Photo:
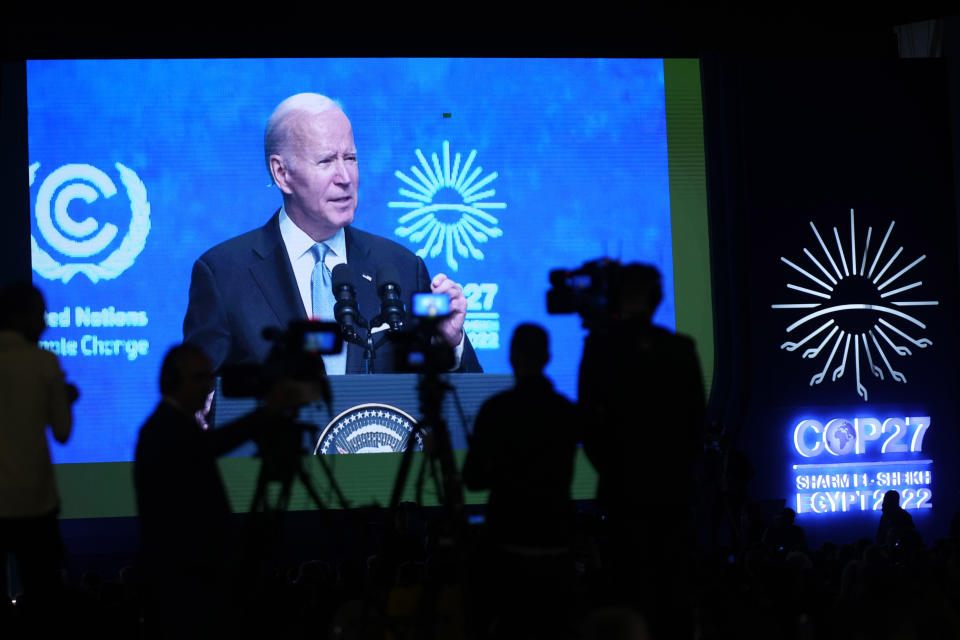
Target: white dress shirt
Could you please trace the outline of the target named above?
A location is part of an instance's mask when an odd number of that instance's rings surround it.
[[[312,249],[317,243],[291,220],[282,206],[279,215],[279,228],[292,268],[307,318],[312,316],[312,291],[311,280],[313,269],[316,264],[316,256]],[[347,263],[344,230],[341,228],[331,237],[323,242],[330,248],[325,259],[325,264],[331,273],[336,265]],[[465,331],[459,343],[454,349],[455,361],[454,369],[459,368],[465,343]],[[379,327],[373,328],[372,332],[378,332],[387,328],[386,322]],[[331,371],[327,373],[344,373],[344,371]],[[344,351],[348,347],[344,343]]]
[[[313,269],[316,264],[316,257],[312,249],[317,243],[291,220],[282,207],[279,216],[279,225],[281,236],[289,257],[305,312],[308,318],[312,316],[312,295],[311,278]],[[335,266],[346,263],[345,232],[341,229],[330,238],[323,241],[330,248],[325,259],[325,263],[331,274]]]

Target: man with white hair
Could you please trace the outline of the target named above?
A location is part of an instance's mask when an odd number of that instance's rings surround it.
[[[194,264],[188,308],[184,322],[184,341],[201,347],[210,357],[216,369],[228,364],[263,362],[272,345],[260,335],[264,326],[286,327],[290,321],[310,317],[333,321],[330,273],[337,264],[348,263],[356,277],[354,284],[361,314],[368,319],[377,315],[381,305],[377,289],[377,272],[387,265],[394,270],[404,303],[409,307],[413,292],[447,293],[451,300],[451,314],[437,327],[443,341],[455,349],[458,372],[481,372],[481,368],[463,328],[467,302],[459,285],[441,273],[431,279],[422,260],[401,245],[351,227],[358,200],[358,170],[357,153],[350,121],[336,102],[319,94],[301,92],[281,102],[268,120],[264,141],[265,160],[272,179],[282,193],[283,205],[265,225],[212,248]],[[364,370],[363,348],[350,343],[338,354],[323,357],[327,374],[360,373]],[[394,371],[390,342],[377,352],[375,373]]]

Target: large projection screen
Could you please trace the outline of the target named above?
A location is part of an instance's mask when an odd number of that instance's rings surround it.
[[[654,322],[695,336],[709,387],[713,353],[698,62],[693,60],[617,59],[389,59],[28,60],[27,87],[31,236],[34,281],[47,297],[49,327],[41,345],[57,353],[69,378],[81,388],[72,439],[65,446],[50,442],[60,481],[64,517],[133,515],[130,469],[138,430],[157,402],[157,374],[164,351],[180,340],[192,262],[213,245],[264,224],[282,203],[263,163],[263,132],[268,115],[284,97],[306,91],[322,93],[340,102],[352,122],[361,182],[354,226],[399,242],[423,257],[431,274],[445,273],[464,286],[470,302],[466,327],[485,373],[509,374],[508,346],[513,327],[522,322],[539,322],[551,332],[553,359],[547,371],[559,390],[574,399],[584,331],[577,316],[548,316],[545,303],[549,271],[604,257],[655,264],[663,274],[664,298]],[[387,494],[396,456],[374,454],[337,461],[341,482],[359,503]],[[257,461],[235,457],[222,464],[236,508],[245,508]],[[575,497],[592,496],[589,466],[582,464]],[[407,215],[424,200],[436,205],[432,217]]]

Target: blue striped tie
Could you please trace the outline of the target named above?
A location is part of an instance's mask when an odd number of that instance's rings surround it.
[[[331,274],[324,261],[330,251],[329,246],[321,242],[313,246],[313,251],[317,261],[311,274],[312,312],[314,318],[324,321],[335,321],[334,310],[335,301],[332,290]],[[340,353],[322,356],[327,374],[345,374],[346,356],[346,344]]]

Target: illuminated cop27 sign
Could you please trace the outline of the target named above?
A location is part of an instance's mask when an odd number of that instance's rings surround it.
[[[926,509],[932,507],[932,459],[921,459],[924,439],[932,423],[928,416],[909,416],[880,419],[868,417],[834,418],[824,421],[809,419],[799,421],[794,427],[793,442],[796,453],[808,462],[793,465],[797,513],[828,513],[879,510],[885,491],[893,489],[901,493],[901,506],[906,509]]]
[[[867,402],[874,387],[884,384],[906,385],[909,371],[906,364],[915,351],[932,346],[923,314],[940,304],[923,293],[920,266],[927,256],[912,254],[896,244],[893,219],[877,243],[871,226],[858,234],[854,213],[850,209],[849,234],[833,226],[832,235],[822,235],[812,220],[809,224],[816,244],[802,248],[803,257],[780,259],[800,280],[785,283],[793,298],[780,301],[770,307],[792,313],[785,330],[790,339],[779,346],[787,352],[800,351],[801,358],[820,362],[809,381],[811,391],[822,392],[824,379],[834,384],[848,380],[849,395]],[[859,409],[853,417],[806,418],[790,425],[794,460],[791,473],[797,513],[822,514],[880,510],[886,491],[898,490],[903,508],[920,510],[932,507],[932,461],[923,452],[924,439],[932,423],[929,416],[873,417],[869,409]],[[833,398],[845,388],[834,387]]]

